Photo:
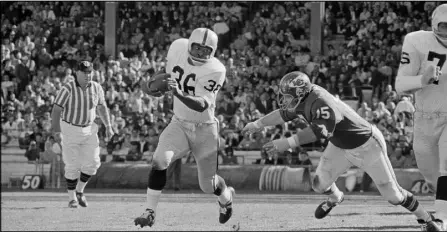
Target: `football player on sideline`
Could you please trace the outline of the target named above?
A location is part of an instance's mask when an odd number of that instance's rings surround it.
[[[349,106],[336,98],[324,89],[311,83],[307,75],[300,72],[292,72],[285,75],[281,80],[279,86],[279,105],[282,107],[254,122],[249,122],[243,130],[244,133],[251,133],[261,130],[265,127],[281,124],[296,119],[301,114],[311,125],[289,138],[274,140],[264,145],[268,153],[282,152],[301,145],[314,142],[321,138],[327,138],[329,143],[320,159],[312,185],[313,189],[317,192],[329,195],[329,199],[320,204],[315,211],[315,217],[319,219],[324,218],[336,206],[344,200],[344,194],[336,187],[335,180],[353,165],[357,166],[369,174],[377,186],[382,196],[394,205],[401,205],[415,215],[423,230],[440,231],[439,222],[423,208],[413,194],[400,187],[396,180],[394,172],[387,155],[385,140],[381,132],[374,126],[361,117]]]
[[[445,99],[447,95],[447,4],[442,4],[435,9],[432,16],[432,31],[418,31],[407,34],[404,40],[402,51],[402,57],[395,84],[397,92],[402,93],[415,93],[414,136],[413,147],[418,167],[430,187],[434,188],[436,192],[435,207],[438,216],[444,220],[444,230],[447,230],[447,102]]]
[[[216,174],[217,168],[217,152],[219,139],[218,122],[214,115],[216,104],[216,95],[224,83],[226,75],[226,68],[214,55],[217,49],[218,37],[214,31],[204,28],[196,28],[188,39],[181,38],[176,40],[171,44],[167,56],[166,72],[171,75],[168,83],[174,96],[174,116],[171,122],[162,132],[153,158],[152,169],[149,174],[147,193],[147,206],[145,212],[134,220],[135,225],[146,226],[152,226],[155,220],[156,210],[162,190],[166,183],[166,170],[171,162],[182,157],[187,151],[192,151],[197,163],[199,184],[204,193],[213,193],[217,196],[220,207],[220,215],[219,220],[222,224],[228,221],[232,215],[232,207],[234,188],[226,186],[224,179]]]

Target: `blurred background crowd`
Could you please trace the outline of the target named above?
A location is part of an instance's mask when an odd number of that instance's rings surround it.
[[[208,27],[219,35],[219,47],[215,56],[227,67],[227,80],[218,97],[216,116],[220,120],[222,146],[220,163],[236,165],[239,161],[235,156],[236,150],[259,150],[264,143],[272,139],[290,136],[307,125],[302,118],[246,137],[239,134],[244,125],[278,108],[276,100],[279,80],[285,73],[298,70],[308,74],[312,82],[324,87],[337,97],[349,103],[360,115],[378,126],[385,136],[388,144],[388,154],[395,168],[416,167],[412,146],[412,130],[413,96],[399,96],[394,90],[394,81],[399,64],[403,38],[407,33],[418,30],[430,30],[430,16],[437,3],[433,2],[326,2],[324,20],[324,51],[322,55],[312,55],[309,48],[310,2],[119,2],[117,40],[118,55],[114,57],[104,54],[104,2],[76,2],[2,2],[1,51],[1,94],[2,143],[6,144],[17,138],[28,160],[44,159],[44,154],[49,150],[60,153],[49,131],[51,124],[50,113],[55,96],[63,85],[73,79],[73,69],[78,60],[90,60],[94,65],[94,79],[103,86],[117,136],[109,141],[104,140],[104,127],[100,132],[100,144],[104,154],[113,154],[112,162],[149,160],[156,148],[159,135],[172,117],[172,96],[168,93],[158,99],[143,93],[138,83],[149,78],[166,64],[165,56],[171,42],[178,38],[187,38],[195,27]],[[262,150],[255,163],[269,164],[310,165],[308,151],[323,149],[327,141],[322,141],[269,157]],[[190,155],[185,162],[195,162]]]

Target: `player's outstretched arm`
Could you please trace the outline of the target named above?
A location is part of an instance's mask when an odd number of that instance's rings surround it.
[[[264,145],[264,149],[269,153],[280,152],[286,151],[287,149],[314,142],[321,138],[330,138],[335,130],[336,123],[336,118],[334,109],[330,108],[325,102],[320,100],[321,101],[317,101],[312,105],[310,117],[311,117],[310,126],[300,131],[296,134],[288,138],[274,140]],[[284,114],[291,111],[283,111],[284,118],[288,120],[292,119],[293,113],[288,116]]]
[[[242,134],[251,133],[249,134],[259,131],[263,129],[264,127],[277,125],[285,123],[285,121],[282,117],[280,110],[276,110],[272,112],[253,122],[248,123],[242,130]]]
[[[276,152],[283,152],[289,149],[290,148],[295,148],[299,146],[311,143],[316,142],[318,138],[311,127],[308,127],[302,130],[301,130],[296,134],[295,134],[288,138],[277,139],[267,143],[263,146],[267,153],[272,154]]]

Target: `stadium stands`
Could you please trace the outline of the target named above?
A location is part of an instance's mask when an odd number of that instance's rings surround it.
[[[150,97],[143,93],[137,83],[165,66],[165,56],[171,42],[179,37],[187,37],[194,27],[207,27],[216,31],[219,36],[219,49],[215,55],[227,66],[227,82],[219,94],[217,116],[221,123],[221,134],[226,146],[221,152],[223,162],[241,163],[244,158],[231,161],[230,156],[244,156],[242,150],[258,150],[264,142],[276,137],[289,136],[305,126],[306,122],[288,123],[245,138],[239,133],[245,124],[277,108],[276,98],[279,80],[286,72],[300,70],[310,75],[312,82],[322,86],[352,106],[361,115],[378,126],[387,138],[390,159],[396,167],[415,167],[414,156],[411,148],[412,128],[413,96],[398,96],[393,89],[394,79],[399,62],[403,38],[409,32],[421,29],[429,31],[429,18],[436,2],[327,2],[324,20],[324,55],[311,55],[309,47],[310,3],[301,2],[124,2],[119,4],[119,27],[117,31],[118,57],[104,55],[104,2],[1,2],[2,10],[2,65],[1,69],[2,145],[17,139],[24,154],[31,140],[35,140],[43,152],[48,139],[50,122],[48,116],[55,95],[64,83],[72,79],[73,67],[77,60],[84,59],[92,61],[95,65],[94,79],[104,86],[107,102],[113,115],[112,120],[118,135],[106,144],[104,140],[104,127],[100,131],[103,154],[113,154],[111,161],[138,160],[150,160],[158,141],[158,135],[172,118],[172,97],[168,94],[159,98]],[[298,154],[323,148],[325,140],[280,156],[288,165],[301,162]],[[262,156],[258,151],[258,157],[247,158],[244,163],[253,163]],[[145,154],[131,157],[129,152]]]

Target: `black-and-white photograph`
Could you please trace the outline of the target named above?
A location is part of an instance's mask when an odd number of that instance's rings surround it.
[[[447,231],[447,6],[446,2],[402,1],[144,1],[1,1],[1,231],[372,231]]]

